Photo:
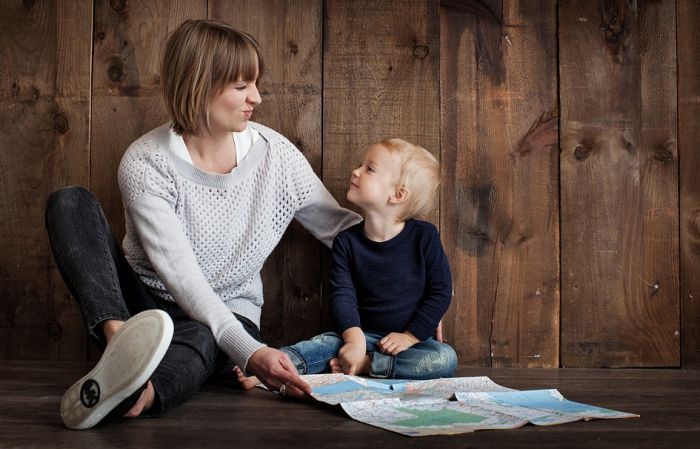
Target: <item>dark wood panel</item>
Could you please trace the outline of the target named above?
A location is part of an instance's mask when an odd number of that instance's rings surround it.
[[[700,153],[698,147],[700,140],[700,3],[682,0],[677,2],[678,82],[678,149],[680,164],[680,251],[681,258],[680,273],[680,291],[682,322],[682,363],[684,367],[700,368],[700,275],[700,197],[700,186],[697,177],[700,172]]]
[[[519,369],[470,369],[457,372],[462,376],[488,376],[499,384],[516,389],[557,388],[567,399],[639,414],[639,419],[597,420],[545,427],[527,426],[512,430],[485,431],[449,436],[410,438],[356,422],[337,409],[282,399],[275,395],[258,389],[246,393],[221,384],[208,384],[192,399],[161,418],[132,420],[98,427],[87,431],[69,431],[61,426],[58,405],[64,390],[90,368],[87,364],[28,363],[10,362],[0,366],[0,427],[3,448],[52,447],[81,448],[132,448],[231,447],[232,443],[249,448],[402,448],[506,448],[510,449],[541,448],[671,448],[676,449],[695,448],[700,437],[700,371],[663,370]]]
[[[132,142],[146,132],[165,122],[167,117],[162,103],[159,84],[159,74],[162,51],[167,36],[185,19],[206,17],[206,0],[149,0],[134,2],[100,0],[95,2],[94,29],[94,43],[92,99],[93,106],[92,119],[91,166],[90,171],[92,189],[100,201],[119,241],[124,235],[123,207],[117,181],[118,165],[124,152]]]
[[[366,147],[386,137],[399,137],[425,148],[439,158],[440,143],[439,90],[439,25],[437,1],[362,1],[328,0],[325,8],[323,110],[323,179],[326,186],[342,205],[358,211],[346,198],[351,170],[358,166]],[[437,225],[439,216],[437,211],[431,219]],[[331,325],[326,318],[326,327]]]
[[[252,0],[224,1],[209,1],[209,18],[221,20],[252,34],[261,45],[265,64],[265,72],[259,86],[263,101],[255,110],[253,119],[278,131],[294,143],[309,161],[317,174],[321,176],[322,155],[321,150],[321,108],[322,0],[274,0],[256,1]],[[320,332],[321,281],[320,276],[320,244],[295,221],[288,229],[281,243],[268,259],[262,273],[265,290],[265,305],[263,309],[262,326],[263,338],[271,345],[289,344],[312,336]]]
[[[93,16],[90,2],[44,2],[5,2],[0,19],[2,34],[0,54],[0,122],[4,124],[0,139],[0,231],[4,242],[0,249],[0,358],[51,359],[75,360],[84,358],[86,349],[84,332],[77,306],[67,292],[54,265],[44,227],[44,211],[47,197],[56,188],[68,185],[88,183],[91,33],[92,22],[82,18]]]
[[[655,2],[598,1],[594,2],[562,2],[559,9],[561,94],[562,284],[562,365],[568,367],[675,366],[680,364],[678,240],[678,160],[676,148],[676,84],[675,5],[671,0]]]
[[[454,302],[445,324],[449,335],[453,336],[461,363],[470,366],[556,367],[559,363],[559,240],[558,175],[556,2],[526,1],[457,2],[443,1],[441,7],[441,80],[443,181],[441,211],[441,226],[455,281]]]

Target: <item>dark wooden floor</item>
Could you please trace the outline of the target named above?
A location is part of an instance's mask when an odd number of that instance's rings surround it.
[[[90,368],[90,364],[2,361],[0,369],[0,448],[179,448],[338,448],[406,449],[411,448],[604,448],[700,448],[700,371],[672,370],[585,370],[466,369],[459,372],[460,376],[487,375],[501,385],[518,389],[557,388],[568,399],[638,414],[642,417],[634,419],[580,422],[550,427],[526,426],[515,430],[487,431],[451,436],[410,438],[359,423],[347,417],[338,409],[283,399],[259,389],[244,392],[221,385],[208,385],[192,400],[159,419],[140,419],[102,426],[86,431],[69,431],[62,426],[58,412],[59,400],[64,390]]]

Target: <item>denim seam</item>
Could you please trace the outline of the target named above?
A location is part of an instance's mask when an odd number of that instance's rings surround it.
[[[303,367],[303,371],[302,374],[306,374],[308,371],[308,367],[305,360],[299,352],[295,349],[291,347],[287,347],[286,349],[287,349],[294,353],[299,359],[300,360]]]
[[[101,249],[107,251],[107,260],[111,260],[113,265],[115,263],[109,250],[109,244],[105,237],[105,228],[106,218],[102,210],[94,202],[90,202],[90,206],[95,214],[102,217],[102,223],[96,223],[103,228],[103,232],[98,233],[102,244]],[[119,297],[122,297],[122,292],[118,279],[112,278],[110,287],[115,294]],[[122,310],[128,318],[129,313],[123,301],[121,301]],[[116,271],[116,264],[115,266],[115,273]]]

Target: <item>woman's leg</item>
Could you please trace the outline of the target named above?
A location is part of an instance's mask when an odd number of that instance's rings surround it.
[[[107,344],[101,325],[107,320],[126,321],[133,315],[148,309],[165,309],[175,320],[174,334],[170,345],[151,378],[155,393],[155,400],[149,414],[159,414],[191,397],[213,370],[217,352],[216,345],[209,329],[197,322],[190,320],[176,305],[154,299],[126,261],[110,229],[101,207],[93,194],[81,187],[68,187],[55,192],[49,197],[46,213],[46,225],[57,266],[70,291],[79,303],[88,332],[103,349]],[[128,403],[135,403],[135,398],[129,398]]]
[[[72,295],[78,302],[89,334],[104,348],[106,341],[100,325],[106,320],[116,320],[125,321],[133,314],[142,310],[135,310],[130,313],[124,298],[133,298],[137,306],[140,299],[137,282],[129,282],[133,276],[114,238],[100,205],[92,193],[81,187],[68,187],[56,191],[48,199],[45,218],[50,243],[57,267]],[[151,295],[144,295],[147,299]]]
[[[318,335],[309,340],[299,342],[293,345],[280,348],[280,350],[286,353],[295,365],[299,374],[317,374],[326,372],[330,372],[329,361],[337,356],[339,350],[343,345],[343,339],[339,334],[332,332]]]
[[[395,356],[380,353],[376,345],[382,336],[366,333],[367,345],[371,361],[370,376],[381,378],[414,379],[429,379],[445,377],[452,377],[457,366],[457,357],[455,351],[448,345],[430,338],[417,344]]]

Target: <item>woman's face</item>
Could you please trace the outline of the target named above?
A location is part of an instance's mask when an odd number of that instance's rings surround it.
[[[221,132],[241,132],[246,128],[255,106],[261,103],[261,99],[255,81],[248,81],[240,80],[229,84],[224,89],[217,97],[213,99],[209,106],[209,116],[211,131],[213,135]]]

